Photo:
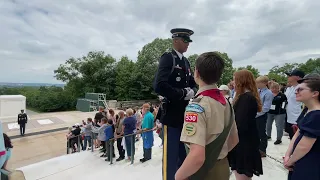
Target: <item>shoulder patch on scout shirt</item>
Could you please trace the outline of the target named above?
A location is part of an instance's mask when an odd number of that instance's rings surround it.
[[[185,111],[188,112],[195,112],[200,113],[204,112],[204,108],[198,104],[192,103],[187,106]]]
[[[191,112],[187,112],[185,115],[185,122],[194,123],[196,123],[198,119],[198,114],[196,113]]]
[[[196,126],[192,123],[187,123],[184,125],[183,132],[188,136],[193,136],[196,132]]]

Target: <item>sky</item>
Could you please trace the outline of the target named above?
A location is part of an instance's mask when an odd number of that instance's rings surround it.
[[[209,51],[218,51],[225,52],[233,59],[234,67],[251,65],[259,69],[262,74],[267,73],[273,66],[296,62],[304,62],[310,58],[320,57],[319,35],[320,23],[320,1],[310,0],[270,0],[266,1],[256,0],[128,0],[0,0],[0,82],[14,82],[25,83],[29,82],[42,83],[61,83],[54,78],[53,71],[70,57],[80,57],[94,50],[102,50],[118,59],[125,54],[132,60],[136,60],[138,51],[146,44],[151,42],[156,38],[171,38],[170,29],[175,28],[189,28],[196,32],[192,36],[193,43],[189,47],[188,52],[184,55],[199,54]]]

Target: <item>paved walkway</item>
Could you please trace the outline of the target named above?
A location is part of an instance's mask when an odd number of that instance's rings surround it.
[[[85,120],[89,117],[93,118],[95,114],[95,112],[84,112],[74,111],[71,111],[67,112],[45,113],[33,114],[35,115],[29,115],[29,120],[26,126],[26,134],[31,133],[43,131],[52,130],[65,127],[65,128],[70,127],[76,123],[81,123],[83,119],[84,120]],[[19,128],[16,118],[12,118],[10,119],[6,119],[2,121],[3,131],[3,132],[8,134],[9,136],[13,136],[20,135]]]
[[[53,158],[61,156],[66,154],[66,131],[61,131],[59,132],[39,135],[14,139],[12,141],[13,145],[12,154],[11,158],[8,164],[9,169],[14,169],[32,164]]]
[[[160,138],[155,138],[155,145],[153,149],[152,160],[143,164],[139,162],[143,152],[142,147],[142,143],[140,140],[136,145],[136,152],[135,161],[133,165],[126,161],[116,162],[112,165],[102,159],[97,151],[93,152],[88,151],[59,157],[20,168],[24,173],[27,180],[35,180],[39,179],[44,180],[69,179],[85,180],[90,179],[98,179],[102,177],[107,177],[112,179],[116,178],[119,179],[142,180],[149,180],[151,176],[155,180],[161,180],[161,171],[162,149],[158,146],[161,142]],[[254,177],[253,180],[283,180],[287,178],[287,171],[283,169],[281,164],[272,159],[267,157],[268,158],[263,158],[263,165],[264,175],[258,177]],[[281,159],[289,141],[285,136],[283,145],[274,146],[271,140],[268,148],[268,153],[277,159]],[[95,171],[87,171],[94,166]],[[235,180],[233,174],[230,179]]]
[[[111,166],[100,158],[97,152],[92,153],[88,152],[77,153],[72,155],[66,155],[66,140],[65,135],[66,131],[60,131],[58,132],[50,133],[33,136],[17,138],[13,140],[13,149],[12,158],[9,162],[9,168],[14,169],[20,167],[25,173],[27,179],[34,180],[41,178],[46,179],[64,179],[72,173],[73,179],[75,174],[79,175],[78,180],[104,176],[112,174],[118,174],[117,179],[137,179],[141,180],[141,172],[147,172],[156,180],[161,178],[161,169],[162,149],[158,147],[161,140],[155,137],[155,145],[153,149],[153,159],[147,163],[141,164],[137,160],[132,167],[129,163],[124,161]],[[36,132],[64,127],[69,127],[89,117],[93,117],[95,113],[93,112],[86,113],[82,112],[72,111],[71,112],[49,113],[45,113],[30,115],[30,119],[26,133]],[[264,175],[260,177],[255,177],[252,179],[281,180],[286,179],[287,174],[285,169],[281,166],[283,165],[271,158],[281,161],[289,143],[287,136],[283,137],[283,144],[277,146],[273,145],[273,141],[269,141],[268,153],[272,158],[268,157],[263,159]],[[9,123],[15,123],[16,120],[12,121],[3,122],[3,126],[6,133],[10,136],[19,134],[19,128],[8,128],[14,126]],[[138,141],[136,150],[137,154],[136,159],[142,158],[142,143]],[[95,173],[87,173],[87,168],[96,167]],[[275,139],[275,126],[272,136]],[[124,171],[131,173],[123,173],[123,168],[128,168]],[[230,179],[235,179],[232,175]]]

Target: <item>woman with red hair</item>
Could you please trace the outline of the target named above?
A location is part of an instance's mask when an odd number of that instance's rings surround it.
[[[233,100],[235,115],[235,119],[237,126],[238,130],[239,142],[237,146],[231,151],[230,151],[228,156],[231,169],[234,173],[237,180],[250,180],[253,175],[259,176],[259,175],[263,174],[261,156],[260,157],[259,146],[260,143],[258,131],[255,118],[257,113],[262,110],[262,106],[255,80],[253,74],[249,71],[244,69],[234,73],[235,93],[234,102]]]

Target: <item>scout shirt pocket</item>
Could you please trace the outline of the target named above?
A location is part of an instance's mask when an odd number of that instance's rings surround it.
[[[206,143],[206,131],[207,133],[206,126],[206,120],[205,111],[203,107],[198,103],[193,102],[187,106],[186,109],[184,120],[183,130],[182,131],[180,140],[188,144],[196,144],[205,147]]]

